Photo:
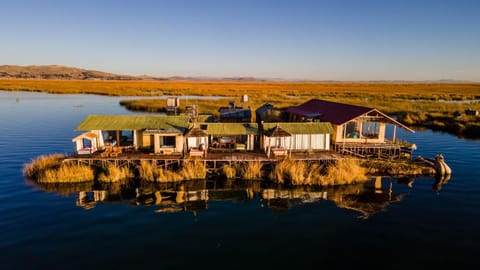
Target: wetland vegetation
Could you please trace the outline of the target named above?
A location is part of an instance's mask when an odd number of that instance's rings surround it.
[[[119,103],[130,110],[152,112],[163,112],[165,108],[165,100],[150,98],[165,96],[214,96],[225,97],[225,101],[203,99],[184,101],[198,106],[201,113],[209,113],[216,114],[219,106],[226,106],[231,99],[239,99],[241,95],[245,94],[249,95],[249,106],[254,110],[265,103],[269,103],[279,108],[297,105],[312,98],[317,98],[326,100],[376,108],[390,115],[397,116],[399,121],[411,127],[423,127],[448,132],[461,137],[480,138],[480,117],[466,115],[465,110],[480,111],[480,83],[380,82],[282,82],[260,81],[247,82],[229,81],[86,81],[48,80],[29,80],[7,79],[0,81],[0,89],[14,91],[33,91],[60,94],[93,94],[115,96],[139,96],[137,100],[124,100]]]

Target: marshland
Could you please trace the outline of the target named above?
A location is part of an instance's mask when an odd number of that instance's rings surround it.
[[[410,255],[419,259],[425,256],[433,256],[446,249],[445,239],[460,238],[460,231],[450,229],[453,225],[474,237],[476,233],[471,227],[462,225],[478,217],[479,201],[472,197],[480,188],[476,180],[480,177],[476,165],[480,159],[478,141],[462,138],[439,131],[415,129],[415,134],[399,130],[398,136],[417,145],[415,156],[432,157],[439,153],[444,155],[454,173],[448,179],[429,176],[412,177],[407,175],[371,177],[350,185],[292,185],[291,181],[297,179],[319,181],[319,175],[300,173],[303,164],[283,166],[283,171],[270,181],[246,180],[258,177],[258,164],[252,163],[248,170],[235,167],[224,167],[220,179],[170,182],[140,180],[138,170],[124,172],[109,168],[86,173],[78,183],[42,183],[29,181],[23,174],[26,164],[43,155],[55,154],[70,155],[74,148],[71,139],[80,132],[74,129],[89,114],[140,115],[144,113],[128,110],[118,103],[126,97],[95,96],[82,94],[57,95],[19,91],[1,91],[0,95],[2,127],[4,131],[0,135],[2,174],[2,214],[4,218],[2,244],[9,247],[32,246],[37,251],[30,261],[45,265],[67,264],[67,252],[82,251],[89,246],[91,235],[103,234],[101,241],[95,244],[105,252],[77,261],[82,265],[124,252],[127,247],[141,241],[154,250],[161,248],[173,258],[165,260],[173,264],[179,251],[186,251],[183,244],[172,247],[169,243],[181,241],[195,249],[199,256],[216,260],[212,255],[244,248],[256,259],[264,248],[276,250],[275,244],[260,239],[281,239],[295,245],[311,243],[294,231],[307,231],[310,237],[327,237],[335,235],[343,250],[350,245],[358,246],[365,241],[372,241],[372,235],[383,234],[382,239],[396,244],[389,247],[387,252],[401,252],[407,247],[416,251]],[[429,250],[420,250],[409,244],[416,236],[408,233],[419,226],[424,228],[422,236],[436,247]],[[474,243],[454,241],[456,248],[448,253],[451,258],[460,257],[474,249]],[[142,174],[145,179],[159,179],[172,172],[156,170],[145,165]],[[299,258],[314,256],[313,250],[326,250],[311,241],[312,253],[298,254]],[[49,256],[48,249],[63,245],[65,252],[58,251],[56,257]],[[15,248],[8,248],[3,256],[15,257],[23,252],[14,252]],[[340,179],[342,175],[336,175],[326,180]],[[113,231],[122,231],[120,239]],[[57,237],[59,231],[68,238]],[[242,231],[241,238],[232,237]],[[377,164],[374,169],[381,169],[383,165]],[[128,180],[133,171],[135,178]],[[455,214],[455,220],[447,218]],[[368,170],[366,175],[376,173]]]
[[[479,136],[480,117],[468,115],[464,112],[470,109],[480,111],[480,83],[392,82],[285,82],[263,81],[244,82],[228,81],[90,81],[20,80],[0,80],[0,89],[12,91],[29,91],[62,94],[92,94],[114,96],[138,96],[138,99],[121,100],[120,104],[131,110],[147,112],[164,112],[164,100],[152,98],[156,96],[212,96],[223,97],[227,100],[246,94],[251,97],[251,106],[253,110],[265,103],[271,103],[278,107],[289,107],[313,98],[317,98],[362,106],[374,107],[390,115],[394,115],[404,124],[414,127],[423,127],[448,132],[462,137],[475,138]],[[211,100],[199,99],[189,101],[201,107],[204,112],[215,112],[218,107],[218,99]],[[141,97],[150,97],[145,100]]]
[[[351,173],[355,171],[374,171],[386,174],[393,171],[398,175],[435,175],[435,170],[430,169],[424,164],[416,165],[412,162],[408,164],[404,162],[402,166],[394,165],[399,162],[385,162],[383,166],[387,169],[371,169],[368,162],[363,161],[361,165],[353,159],[344,161],[343,158],[335,161],[334,166],[327,166],[321,163],[313,164],[303,161],[287,160],[270,164],[270,168],[265,172],[265,164],[261,162],[248,162],[244,164],[229,165],[224,168],[220,168],[220,176],[228,178],[238,178],[259,180],[265,178],[281,183],[288,183],[294,185],[333,185],[353,183],[367,178],[366,173]],[[205,178],[207,174],[206,162],[202,167],[201,162],[186,162],[177,164],[177,171],[169,169],[150,165],[145,161],[138,162],[121,168],[104,162],[101,166],[93,167],[87,173],[85,164],[66,164],[63,159],[53,158],[59,156],[41,156],[25,166],[24,171],[26,176],[39,182],[69,182],[82,181],[75,176],[75,172],[85,176],[84,181],[96,180],[109,182],[136,177],[144,180],[161,182],[176,181]],[[133,104],[150,104],[156,106],[160,109],[153,109],[147,105],[142,109],[151,112],[165,112],[165,100],[147,99],[145,100],[121,101],[120,104],[127,107]],[[186,94],[190,96],[199,94],[203,87],[210,87],[209,92],[220,95],[219,89],[226,88],[225,83],[198,83],[192,91],[190,82],[190,86],[182,85],[187,88]],[[189,101],[206,113],[218,112],[219,100],[209,100],[207,95],[205,99]],[[254,97],[249,99],[247,108],[255,108],[260,89],[256,89]],[[270,82],[263,85],[259,83],[243,83],[250,87],[257,88],[279,86]],[[331,176],[331,167],[343,170],[343,175],[339,174],[335,177]],[[320,87],[324,88],[333,84],[320,85],[307,84],[315,90]],[[304,87],[306,83],[282,85],[293,87]],[[364,89],[362,84],[356,83],[348,87]],[[103,82],[115,87],[120,87],[113,82]],[[229,87],[238,87],[238,83],[231,82]],[[412,91],[420,86],[412,85],[408,91]],[[47,160],[52,160],[52,165],[44,164]],[[288,94],[288,92],[278,92],[277,95]],[[121,122],[129,120],[122,116]],[[98,87],[98,83],[94,83],[92,87]],[[280,106],[284,106],[286,102],[280,102]],[[177,113],[182,114],[180,106]],[[152,135],[147,135],[149,142]],[[283,95],[282,100],[289,99]],[[397,169],[392,169],[391,166],[397,166]],[[450,98],[458,99],[458,95]],[[298,98],[297,103],[303,99]],[[138,141],[134,137],[132,141]],[[69,81],[63,82],[68,85]],[[118,130],[116,137],[119,138]],[[369,100],[368,96],[363,98]],[[127,154],[126,158],[131,159]],[[233,88],[229,89],[233,93]],[[343,165],[346,161],[348,165]]]

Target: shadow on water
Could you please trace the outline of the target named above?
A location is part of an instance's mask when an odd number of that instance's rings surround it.
[[[404,199],[405,194],[393,191],[393,183],[413,188],[414,178],[383,178],[378,176],[365,183],[329,187],[311,186],[301,186],[293,187],[264,182],[240,180],[207,180],[187,181],[179,183],[157,183],[129,180],[113,183],[105,183],[91,182],[71,184],[40,184],[29,181],[30,184],[47,192],[57,193],[66,196],[76,196],[76,205],[87,210],[94,208],[98,203],[125,202],[133,206],[155,206],[155,213],[189,212],[207,211],[209,202],[228,201],[236,202],[257,201],[261,206],[265,206],[276,212],[284,212],[296,206],[314,203],[321,201],[333,201],[337,207],[355,211],[359,218],[366,219],[377,213],[385,211],[391,203],[399,202]],[[439,192],[442,186],[450,180],[449,176],[436,177],[432,187],[433,191]]]

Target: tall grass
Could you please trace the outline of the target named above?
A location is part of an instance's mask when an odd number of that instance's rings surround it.
[[[179,171],[174,171],[155,166],[154,166],[149,162],[143,160],[138,168],[138,173],[140,178],[147,181],[162,182],[175,182],[185,180],[202,179],[206,179],[206,169],[203,163],[198,161],[188,161],[184,163]]]
[[[35,91],[66,94],[77,93],[119,96],[182,96],[189,95],[212,96],[219,96],[239,101],[243,94],[249,94],[249,106],[253,111],[265,103],[270,103],[279,108],[298,105],[312,98],[316,98],[368,107],[373,107],[392,115],[399,115],[399,121],[412,126],[418,125],[429,128],[446,131],[460,136],[477,137],[480,124],[480,118],[471,118],[466,120],[467,125],[461,120],[454,117],[450,120],[439,120],[433,113],[448,113],[452,115],[456,112],[462,112],[469,107],[480,111],[480,101],[471,101],[480,99],[480,83],[393,83],[371,82],[277,82],[267,81],[263,82],[253,81],[248,82],[224,81],[85,81],[63,80],[32,80],[12,79],[10,80],[0,80],[0,89],[16,91]],[[125,100],[120,103],[131,110],[136,110],[153,112],[164,111],[166,100],[140,99],[142,100]],[[194,101],[202,114],[212,114],[218,117],[218,107],[228,105],[226,101],[220,100],[199,100]],[[435,123],[415,115],[430,112]],[[459,101],[471,100],[470,104]],[[255,121],[254,113],[251,121]]]
[[[270,177],[273,181],[281,184],[302,185],[321,185],[321,186],[349,184],[356,183],[368,180],[366,176],[366,169],[360,166],[359,162],[357,160],[347,159],[338,160],[335,165],[324,167],[316,163],[308,163],[304,161],[297,161],[289,159],[285,159],[277,163],[271,172]]]
[[[94,173],[93,169],[89,166],[85,165],[66,164],[62,164],[59,168],[46,170],[43,175],[38,178],[38,183],[72,183],[79,182],[94,181]]]
[[[64,80],[42,80],[2,79],[0,83],[0,89],[22,91],[36,91],[52,93],[82,93],[123,96],[190,95],[202,95],[207,96],[211,95],[228,97],[246,94],[253,96],[293,96],[297,97],[317,95],[332,97],[339,93],[343,93],[343,96],[358,97],[368,94],[380,96],[393,96],[403,99],[429,100],[436,101],[441,99],[448,100],[458,100],[471,99],[480,95],[480,83],[393,83],[371,82],[278,82],[266,81],[262,82],[256,81],[245,82],[231,81],[86,81]]]
[[[262,171],[263,165],[261,162],[257,161],[248,161],[245,166],[244,165],[241,169],[241,177],[242,179],[251,180],[257,180],[262,178]]]
[[[155,182],[174,182],[183,180],[182,176],[179,173],[159,167],[155,166],[153,166],[150,162],[146,161],[141,161],[140,166],[138,166],[138,168],[139,178],[143,180]]]
[[[234,179],[236,176],[236,168],[233,166],[227,165],[225,164],[222,168],[221,175],[225,176],[228,179]]]
[[[43,155],[39,156],[31,161],[31,162],[24,165],[23,170],[24,175],[31,179],[36,179],[40,177],[47,170],[56,168],[60,167],[61,164],[66,155],[62,154],[51,154],[49,155]]]
[[[120,168],[112,164],[109,164],[103,171],[99,173],[98,178],[99,182],[117,182],[126,179],[135,177],[134,176],[134,175],[130,168],[126,167],[122,167]]]
[[[43,155],[34,159],[29,163],[24,165],[23,172],[25,176],[34,181],[40,183],[65,183],[93,181],[94,179],[94,173],[91,167],[85,165],[67,164],[63,162],[65,155],[61,154],[52,154],[50,155]]]
[[[182,166],[182,167],[179,173],[185,180],[201,179],[205,179],[206,177],[207,171],[204,164],[202,162],[198,161],[186,161]]]
[[[342,159],[338,160],[334,166],[328,166],[326,174],[324,177],[320,177],[320,182],[322,182],[322,185],[338,185],[358,183],[367,181],[369,179],[366,175],[368,171],[360,165],[360,161],[356,159]]]

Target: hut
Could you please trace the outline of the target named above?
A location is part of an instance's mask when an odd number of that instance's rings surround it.
[[[72,143],[73,141],[75,145],[75,152],[80,155],[85,154],[91,154],[97,151],[98,150],[97,145],[98,147],[98,134],[93,132],[85,132],[72,139]]]
[[[255,149],[256,138],[258,138],[258,125],[255,123],[198,123],[201,130],[205,131],[209,138],[209,150],[218,151],[226,150],[251,151]]]
[[[382,112],[374,108],[365,107],[316,99],[312,99],[298,106],[289,108],[285,110],[288,113],[290,121],[329,122],[333,125],[334,132],[332,135],[332,139],[335,149],[353,151],[368,152],[372,149],[377,149],[381,152],[384,149],[393,149],[396,154],[400,154],[401,146],[396,144],[396,128],[400,127],[410,132],[414,131]],[[386,125],[390,124],[393,126],[392,139],[386,139]]]
[[[208,149],[208,135],[204,129],[203,131],[200,127],[195,126],[186,132],[185,136],[187,148],[187,152],[188,152],[190,156],[202,156],[206,154],[206,150]]]
[[[326,122],[282,122],[280,123],[263,123],[262,144],[263,149],[268,153],[272,151],[276,154],[281,154],[287,151],[307,152],[316,151],[325,151],[330,149],[330,136],[334,132],[331,124]]]
[[[239,106],[236,105],[238,104],[234,101],[229,102],[229,107],[220,107],[218,111],[220,118],[220,122],[240,122],[247,123],[251,122],[251,110],[248,101],[248,95],[243,95]]]
[[[271,152],[274,156],[286,155],[291,142],[290,138],[292,135],[283,129],[277,124],[276,126],[270,129],[266,129],[268,127],[263,127],[265,128],[263,135],[263,145],[268,156],[269,156]]]
[[[316,99],[313,99],[301,105],[286,109],[290,121],[311,121],[328,122],[332,123],[335,133],[331,140],[335,143],[349,142],[376,143],[382,143],[386,142],[385,135],[386,124],[391,124],[395,127],[400,127],[408,131],[413,132],[413,130],[374,108],[365,107]],[[395,132],[393,135],[393,141],[395,138]]]
[[[255,110],[256,120],[257,123],[266,122],[282,122],[287,119],[285,119],[285,113],[283,110],[275,108],[272,104],[266,103],[261,106]]]
[[[148,152],[161,154],[178,153],[182,153],[184,149],[184,135],[188,128],[191,124],[188,117],[184,115],[178,116],[149,116],[127,115],[89,115],[77,126],[76,130],[87,131],[96,135],[97,139],[93,143],[92,148],[102,149],[111,146],[116,146],[122,149],[138,149]],[[202,120],[206,120],[210,116],[202,115],[198,117]]]

